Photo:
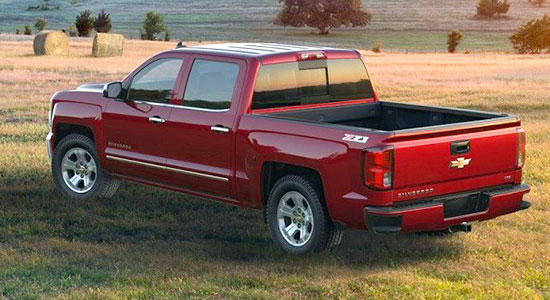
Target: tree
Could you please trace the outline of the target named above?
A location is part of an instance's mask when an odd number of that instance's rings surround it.
[[[283,4],[281,10],[275,19],[274,24],[282,26],[303,27],[310,27],[318,29],[320,35],[328,34],[329,30],[333,28],[343,27],[360,27],[365,26],[372,20],[372,15],[363,9],[361,0],[278,0]]]
[[[528,0],[533,6],[542,7],[543,5],[546,1],[547,0]]]
[[[72,37],[76,37],[78,35],[76,26],[74,25],[76,24],[70,24],[68,29],[69,33],[69,36]]]
[[[376,42],[372,49],[372,51],[375,53],[379,53],[381,52],[382,44],[381,42]]]
[[[94,26],[95,21],[93,17],[91,17],[92,12],[90,10],[86,10],[81,12],[80,13],[76,18],[75,23],[78,33],[78,36],[83,37],[88,37]]]
[[[112,26],[110,16],[110,14],[106,13],[103,9],[98,15],[96,19],[95,18],[94,28],[96,32],[98,32],[107,33],[111,31]]]
[[[504,14],[508,12],[510,5],[506,0],[479,0],[476,8],[477,12],[477,16],[488,18],[494,18],[496,14],[498,19]]]
[[[35,23],[34,27],[39,31],[46,29],[48,22],[46,19],[42,18],[38,18]]]
[[[535,18],[519,28],[518,31],[509,38],[512,43],[515,50],[521,54],[529,53],[534,54],[539,54],[545,49],[550,50],[550,15],[545,15],[539,19]]]
[[[510,5],[507,1],[507,0],[502,1],[504,2],[496,1],[496,10],[497,18],[498,18],[502,17],[500,16],[507,13],[510,7]]]
[[[32,35],[32,25],[30,24],[28,24],[24,26],[24,35]]]
[[[164,41],[170,41],[171,39],[170,33],[167,31],[165,32]]]
[[[164,20],[164,16],[158,13],[154,12],[148,12],[143,22],[143,27],[141,30],[141,38],[147,40],[155,40],[155,35],[166,31],[165,21]]]
[[[448,33],[447,46],[449,53],[455,53],[457,47],[463,38],[463,34],[458,30],[454,30]]]

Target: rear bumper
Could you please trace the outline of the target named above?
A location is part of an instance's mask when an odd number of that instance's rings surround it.
[[[383,207],[372,207],[368,206],[364,208],[365,221],[368,229],[376,233],[397,233],[441,230],[465,222],[486,220],[530,207],[530,202],[523,201],[523,195],[529,192],[530,188],[526,185],[519,184],[484,190],[480,190],[463,193],[448,195],[404,205]]]

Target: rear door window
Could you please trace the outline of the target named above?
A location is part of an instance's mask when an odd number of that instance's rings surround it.
[[[301,105],[319,103],[325,103],[349,100],[368,99],[375,97],[372,86],[365,67],[360,59],[336,59],[332,60],[322,60],[285,63],[266,65],[261,67],[258,74],[252,104],[252,109],[259,109]]]
[[[198,59],[197,59],[193,63],[186,86],[183,103],[184,106],[208,109],[213,109],[218,110],[229,109],[231,104],[232,99],[239,72],[239,65],[235,63]]]

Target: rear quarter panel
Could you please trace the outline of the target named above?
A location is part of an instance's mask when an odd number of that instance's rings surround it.
[[[332,219],[352,227],[363,227],[362,207],[369,198],[374,196],[375,191],[367,189],[362,183],[362,154],[364,148],[379,145],[385,135],[379,134],[370,134],[366,132],[349,131],[340,127],[323,124],[314,124],[254,115],[242,115],[236,140],[236,159],[235,190],[237,199],[241,201],[252,201],[254,207],[263,207],[262,174],[262,166],[267,162],[280,162],[309,168],[318,172],[322,178],[326,206]],[[369,136],[367,143],[359,143],[342,140],[346,133]],[[376,192],[378,199],[391,196],[391,192]]]

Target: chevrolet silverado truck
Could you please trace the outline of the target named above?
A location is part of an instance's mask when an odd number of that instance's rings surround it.
[[[241,206],[264,210],[265,221],[275,242],[288,252],[299,254],[330,249],[338,245],[346,228],[361,229],[381,234],[470,230],[469,222],[486,220],[527,208],[531,205],[522,196],[531,189],[522,183],[522,170],[525,160],[525,134],[518,117],[507,114],[379,101],[366,66],[366,58],[355,50],[299,46],[271,43],[233,43],[182,48],[162,52],[147,60],[120,82],[82,85],[74,90],[57,92],[51,99],[50,126],[47,142],[54,181],[64,194],[80,200],[114,196],[121,180],[136,182]]]

